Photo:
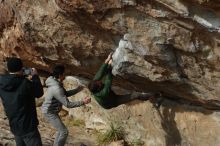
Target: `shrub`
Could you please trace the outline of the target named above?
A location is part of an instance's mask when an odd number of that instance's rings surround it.
[[[99,134],[98,139],[100,145],[101,145],[115,141],[119,140],[123,140],[124,138],[125,133],[123,127],[120,125],[111,123],[110,126],[110,127],[105,133]]]

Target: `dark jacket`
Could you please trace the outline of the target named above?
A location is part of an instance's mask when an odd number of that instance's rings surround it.
[[[116,95],[111,89],[112,81],[113,77],[112,75],[110,66],[107,64],[102,64],[102,66],[101,66],[93,79],[94,81],[98,80],[102,80],[104,86],[102,90],[96,93],[93,93],[95,100],[104,108],[108,109],[113,107],[116,106]]]
[[[8,74],[6,75],[1,75],[0,78],[0,94],[6,115],[8,117],[9,121],[10,128],[13,134],[18,136],[22,136],[30,132],[34,131],[37,127],[39,123],[37,117],[36,107],[35,102],[35,97],[38,98],[42,96],[43,94],[43,88],[40,81],[39,77],[36,75],[33,76],[32,81],[29,80],[23,76],[21,76]]]

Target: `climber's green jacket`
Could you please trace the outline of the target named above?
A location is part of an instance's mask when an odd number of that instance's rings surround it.
[[[112,97],[115,97],[115,93],[111,90],[112,81],[113,77],[110,69],[111,67],[107,64],[103,63],[105,64],[102,64],[98,71],[93,79],[94,81],[99,80],[101,80],[103,82],[104,86],[102,90],[98,92],[93,94],[95,99],[101,106],[105,108],[109,108],[113,106],[114,106],[115,102],[114,98]]]

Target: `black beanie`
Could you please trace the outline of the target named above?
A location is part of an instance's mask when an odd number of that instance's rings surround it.
[[[13,73],[16,72],[17,72],[21,70],[23,66],[23,64],[21,60],[21,59],[14,57],[10,57],[12,58],[8,58],[7,61],[7,65],[8,71]]]

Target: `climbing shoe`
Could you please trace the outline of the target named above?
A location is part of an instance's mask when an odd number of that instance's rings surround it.
[[[153,104],[155,105],[154,106],[158,109],[159,109],[162,103],[163,102],[157,102]]]
[[[154,105],[156,108],[160,108],[161,105],[164,99],[162,96],[162,93],[160,92],[156,94],[156,96],[155,100]]]

